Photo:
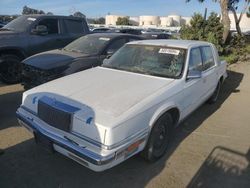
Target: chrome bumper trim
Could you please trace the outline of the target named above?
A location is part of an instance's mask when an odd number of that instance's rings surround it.
[[[97,166],[104,165],[110,163],[114,160],[115,160],[115,153],[111,155],[104,157],[93,152],[85,148],[79,146],[62,137],[60,137],[56,135],[49,132],[42,128],[34,122],[33,122],[32,118],[27,118],[17,111],[16,113],[18,120],[22,122],[27,126],[29,126],[26,128],[30,129],[35,132],[41,134],[51,141],[55,144],[78,156],[79,157],[95,165],[99,165]]]

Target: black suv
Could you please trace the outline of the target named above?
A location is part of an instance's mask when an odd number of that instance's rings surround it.
[[[67,17],[68,16],[41,15],[25,15],[17,18],[6,25],[0,29],[0,76],[2,80],[7,83],[15,83],[20,82],[21,76],[21,69],[22,71],[21,62],[22,60],[34,54],[45,51],[64,47],[66,45],[79,37],[89,33],[89,29],[85,19],[71,16]]]

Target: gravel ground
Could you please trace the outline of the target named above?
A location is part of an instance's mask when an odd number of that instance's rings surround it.
[[[35,188],[39,187],[43,188],[48,187],[68,188],[81,187],[100,187],[104,188],[117,187],[135,188],[148,187],[160,188],[163,187],[234,187],[250,187],[250,83],[250,62],[240,63],[229,67],[229,76],[223,87],[218,103],[211,105],[205,104],[196,111],[176,129],[173,141],[166,155],[160,160],[155,163],[147,163],[138,156],[132,158],[112,169],[99,173],[93,172],[71,160],[59,154],[52,154],[42,149],[34,143],[33,136],[25,129],[19,126],[15,117],[15,112],[21,101],[21,97],[23,90],[20,85],[15,85],[7,86],[0,83],[0,148],[5,149],[5,153],[0,156],[0,187],[20,188],[25,187]]]

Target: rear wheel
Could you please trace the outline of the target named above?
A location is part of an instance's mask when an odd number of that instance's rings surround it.
[[[14,84],[20,82],[21,80],[21,73],[22,69],[21,64],[21,58],[15,55],[9,54],[8,55],[4,55],[0,58],[2,61],[1,65],[1,69],[0,76],[3,82],[10,84]]]
[[[155,161],[164,155],[168,147],[170,140],[173,128],[173,120],[170,114],[168,112],[161,117],[159,118],[154,126],[151,131],[151,133],[146,146],[142,153],[141,153],[143,157],[147,160],[152,162]]]

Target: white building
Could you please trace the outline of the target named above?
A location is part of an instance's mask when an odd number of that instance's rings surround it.
[[[159,16],[155,16],[143,15],[145,16],[140,16],[139,19],[140,20],[139,25],[142,26],[158,26],[160,23],[160,18]]]
[[[129,20],[130,24],[134,26],[138,26],[140,21],[139,17],[129,17]]]
[[[160,25],[163,27],[169,27],[173,25],[173,18],[169,17],[160,17]]]
[[[106,15],[105,22],[106,25],[110,25],[115,26],[117,21],[120,16],[122,18],[125,17],[127,16],[119,15]]]
[[[183,16],[173,14],[173,15],[166,16],[162,17],[151,15],[145,15],[137,17],[129,17],[130,23],[135,26],[144,26],[149,27],[147,26],[159,27],[179,27],[183,25],[189,25],[190,23],[191,17],[181,17]],[[243,32],[249,30],[250,30],[250,18],[247,17],[246,14],[244,14],[240,23],[240,26]],[[110,25],[115,26],[118,18],[121,17],[125,17],[127,16],[117,15],[107,15],[106,18],[106,25]],[[231,22],[231,29],[233,30],[237,29],[235,27],[235,23],[233,14],[229,14],[229,15]]]

